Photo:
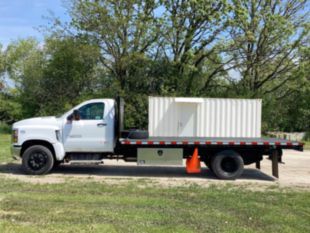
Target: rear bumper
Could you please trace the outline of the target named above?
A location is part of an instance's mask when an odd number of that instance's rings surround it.
[[[11,154],[14,159],[19,160],[21,157],[21,148],[23,147],[16,145],[12,145],[11,148]]]

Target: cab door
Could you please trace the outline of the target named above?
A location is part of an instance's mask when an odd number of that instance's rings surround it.
[[[77,109],[80,115],[80,119],[67,120],[64,125],[63,134],[63,141],[66,152],[107,152],[113,150],[108,134],[112,132],[108,132],[111,130],[110,121],[105,114],[105,102],[94,102],[92,103],[88,103],[82,106]]]

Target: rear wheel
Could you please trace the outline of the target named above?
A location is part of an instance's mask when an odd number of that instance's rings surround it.
[[[50,150],[44,146],[40,145],[35,145],[30,147],[23,153],[22,158],[22,167],[24,171],[28,174],[37,175],[45,174],[49,172],[53,167],[54,163],[54,159],[52,154]]]
[[[211,162],[211,166],[214,173],[218,178],[223,179],[235,179],[239,177],[243,172],[244,168],[244,163],[242,158],[237,152],[229,150],[224,151],[220,152],[214,156]]]

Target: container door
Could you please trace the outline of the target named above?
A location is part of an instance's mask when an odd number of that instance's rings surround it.
[[[178,110],[179,114],[178,127],[178,136],[183,137],[192,137],[196,136],[196,122],[197,104],[193,103],[179,103],[178,106],[179,106]]]

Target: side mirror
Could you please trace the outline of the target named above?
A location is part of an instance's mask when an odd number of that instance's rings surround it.
[[[75,109],[73,112],[73,120],[77,120],[76,121],[80,120],[80,114],[79,110]]]
[[[67,121],[70,121],[70,123],[73,119],[73,114],[71,114],[67,117]]]
[[[70,122],[74,120],[76,121],[80,120],[80,114],[79,110],[76,109],[72,112],[74,113],[72,113],[67,117],[67,121],[71,121]]]

